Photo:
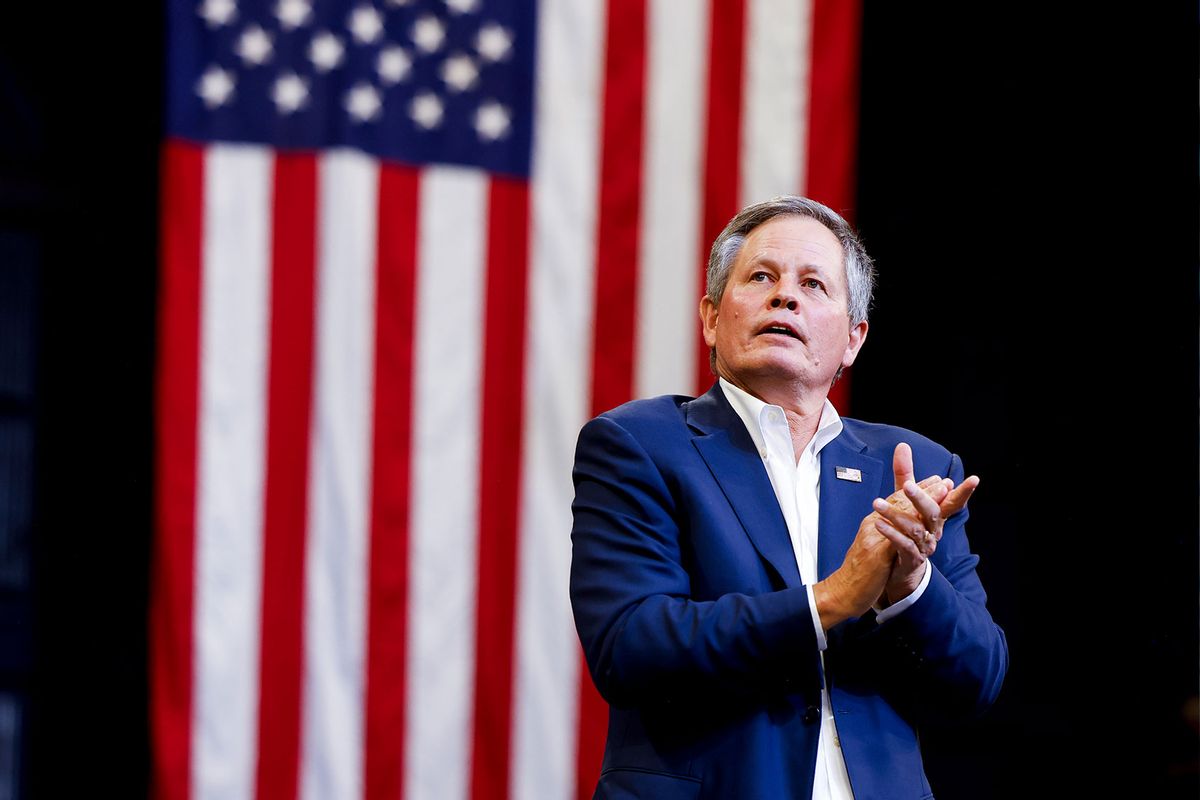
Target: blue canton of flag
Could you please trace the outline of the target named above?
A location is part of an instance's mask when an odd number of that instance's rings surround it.
[[[172,0],[170,11],[168,62],[168,134],[200,142],[223,141],[257,143],[289,150],[311,150],[342,146],[413,165],[440,163],[480,167],[494,173],[527,178],[530,164],[534,43],[533,1],[460,0]]]

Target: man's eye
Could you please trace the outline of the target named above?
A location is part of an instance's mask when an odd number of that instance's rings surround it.
[[[802,284],[805,288],[815,289],[820,290],[824,288],[822,283],[816,279],[811,278],[803,280]]]
[[[769,279],[769,275],[767,273],[759,271],[752,274],[750,278],[752,282],[764,282]]]

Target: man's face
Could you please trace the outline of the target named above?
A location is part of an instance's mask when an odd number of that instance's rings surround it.
[[[706,296],[700,304],[706,344],[716,347],[717,374],[762,396],[764,387],[805,391],[827,391],[840,367],[851,365],[866,335],[867,322],[850,327],[843,249],[834,234],[815,219],[787,214],[772,219],[750,232],[733,266],[718,307]]]

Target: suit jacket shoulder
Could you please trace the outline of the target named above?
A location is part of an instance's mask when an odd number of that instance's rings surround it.
[[[892,425],[870,422],[843,416],[842,420],[844,425],[843,435],[851,435],[863,442],[872,451],[892,451],[899,442],[909,443],[915,451],[919,449],[931,453],[950,455],[950,451],[942,445],[927,437],[910,429]]]
[[[884,462],[887,468],[888,480],[890,484],[892,456],[897,445],[902,442],[909,444],[913,452],[915,471],[918,479],[934,474],[950,477],[952,471],[962,469],[957,459],[950,450],[941,444],[919,433],[903,427],[864,421],[842,416],[844,428],[839,440],[860,443],[865,452]],[[962,476],[954,476],[956,481]]]

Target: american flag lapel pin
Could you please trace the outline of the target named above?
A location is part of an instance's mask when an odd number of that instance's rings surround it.
[[[862,475],[860,470],[858,469],[841,466],[835,466],[835,475],[837,479],[860,483],[862,482]]]

